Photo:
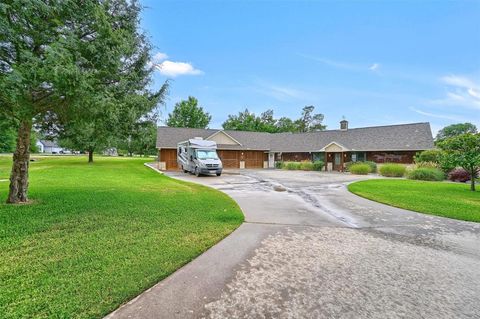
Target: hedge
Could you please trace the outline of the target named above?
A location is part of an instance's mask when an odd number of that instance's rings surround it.
[[[421,168],[417,168],[413,170],[408,172],[407,177],[409,179],[415,180],[434,181],[440,181],[444,180],[445,176],[443,172],[440,170],[436,168],[427,168],[423,167]]]
[[[404,165],[398,164],[385,164],[381,166],[379,170],[381,175],[387,177],[402,177],[404,176],[406,171],[406,167]]]
[[[367,164],[363,163],[359,163],[351,165],[350,164],[349,171],[353,174],[362,175],[366,175],[371,171],[371,167]]]

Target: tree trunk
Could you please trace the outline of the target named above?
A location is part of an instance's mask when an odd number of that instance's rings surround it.
[[[89,150],[88,153],[88,163],[93,163],[93,155],[94,151],[93,150]]]
[[[471,191],[475,191],[475,182],[476,170],[472,170],[470,173],[471,185]]]
[[[20,122],[18,132],[16,149],[13,156],[13,164],[10,179],[10,183],[9,194],[7,199],[7,203],[26,203],[28,200],[28,175],[30,156],[30,138],[32,126],[31,120],[25,120]]]

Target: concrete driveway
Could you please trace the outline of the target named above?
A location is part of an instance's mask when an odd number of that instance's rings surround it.
[[[172,177],[203,184],[223,191],[236,200],[244,212],[247,220],[235,232],[208,251],[163,281],[111,314],[109,318],[480,318],[480,224],[458,221],[406,211],[366,200],[349,193],[344,185],[361,178],[349,174],[268,170],[247,170],[239,174],[225,174],[220,177],[196,177],[181,173],[169,173]]]

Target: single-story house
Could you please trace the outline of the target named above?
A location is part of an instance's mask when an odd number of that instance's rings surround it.
[[[210,129],[202,129],[158,127],[157,140],[158,157],[160,169],[169,170],[177,169],[177,143],[193,138],[201,138],[216,141],[218,149],[218,154],[222,161],[225,168],[274,168],[276,161],[312,161],[321,160],[325,162],[326,170],[343,170],[345,163],[352,161],[373,161],[379,163],[413,163],[414,156],[417,152],[433,148],[434,144],[431,130],[429,123],[417,123],[357,128],[349,129],[348,121],[342,120],[338,130],[329,130],[304,133],[272,133]]]
[[[59,154],[59,153],[64,151],[64,149],[58,145],[55,141],[45,140],[38,140],[36,144],[37,148],[38,146],[39,153],[44,153]]]

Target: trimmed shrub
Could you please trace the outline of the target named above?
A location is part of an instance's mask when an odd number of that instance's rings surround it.
[[[367,164],[363,163],[357,163],[355,164],[354,164],[349,167],[349,171],[353,174],[362,175],[366,175],[371,171],[371,167]]]
[[[283,169],[284,167],[284,162],[282,161],[276,161],[275,164],[275,168],[279,169]]]
[[[315,161],[313,164],[313,170],[317,171],[321,171],[324,170],[325,164],[323,161]]]
[[[361,162],[363,161],[359,161],[357,162],[347,162],[345,163],[345,167],[346,171],[350,171],[350,167],[353,165],[361,164],[365,164],[369,166],[370,168],[370,173],[376,173],[377,171],[377,165],[375,162],[371,161],[367,161]]]
[[[444,180],[445,176],[443,172],[440,170],[436,168],[417,168],[413,170],[408,172],[407,175],[408,179],[416,180],[433,181],[440,181]]]
[[[291,170],[296,170],[300,169],[301,163],[297,162],[286,162],[284,167],[286,168],[284,169]]]
[[[406,167],[404,165],[398,164],[385,164],[381,166],[379,170],[381,175],[387,177],[402,177],[404,176],[406,171]]]
[[[314,164],[311,162],[301,162],[300,165],[300,169],[306,171],[312,171],[314,168]]]
[[[364,163],[370,166],[370,172],[372,173],[376,173],[377,171],[377,164],[375,162],[371,161],[365,161]]]
[[[426,150],[416,154],[414,158],[415,163],[426,162],[430,162],[439,163],[441,159],[442,151],[437,149],[432,149],[434,150]]]
[[[457,169],[453,169],[448,175],[448,179],[451,181],[458,182],[465,182],[469,181],[471,177],[470,176],[469,172],[462,168],[455,168]]]

